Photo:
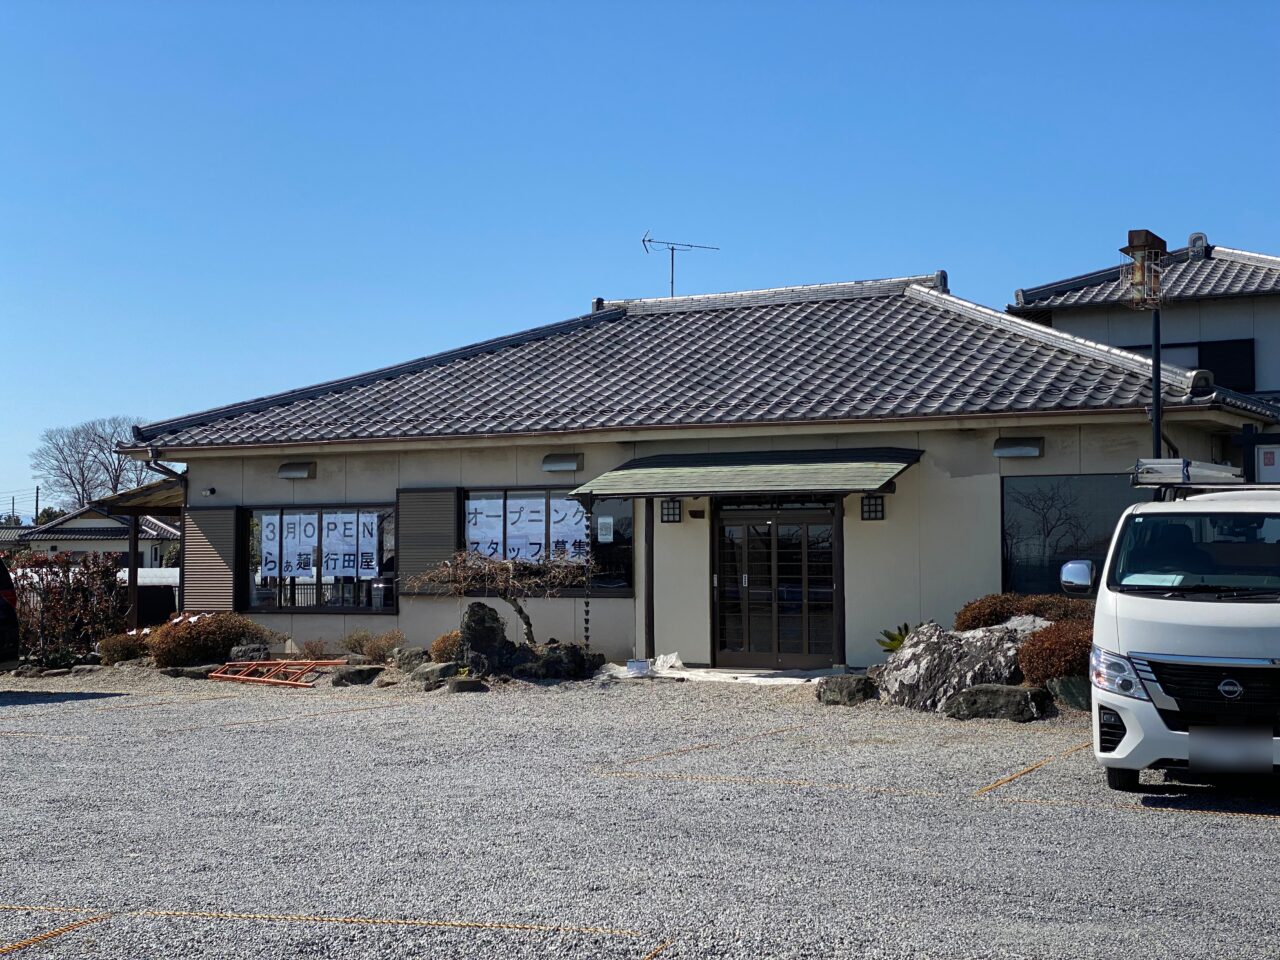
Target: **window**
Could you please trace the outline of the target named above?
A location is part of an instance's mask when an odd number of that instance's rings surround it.
[[[1131,504],[1152,499],[1151,491],[1130,486],[1128,474],[1004,477],[1002,481],[1002,527],[1003,589],[1020,593],[1056,593],[1059,589],[1060,565],[1071,559],[1092,559],[1101,567],[1119,516]]]
[[[1117,591],[1145,593],[1159,597],[1233,600],[1254,597],[1274,602],[1280,589],[1280,515],[1256,513],[1181,513],[1130,516],[1119,539],[1115,563],[1108,572],[1108,584]]]
[[[247,604],[248,609],[301,608],[317,611],[342,611],[395,612],[395,510],[389,506],[311,506],[302,508],[253,509],[249,514],[247,535],[248,553],[248,577]]]
[[[1196,343],[1162,343],[1161,357],[1163,362],[1191,369],[1207,369],[1213,373],[1215,385],[1244,392],[1253,392],[1256,387],[1255,374],[1254,339],[1200,341]],[[1149,344],[1121,348],[1146,357],[1151,356],[1151,348]]]
[[[633,552],[633,521],[631,500],[602,500],[593,502],[593,530],[588,530],[585,505],[569,496],[567,490],[479,490],[466,492],[463,522],[464,548],[490,557],[539,562],[549,558],[586,561],[589,550],[597,567],[593,588],[626,590],[632,588]]]

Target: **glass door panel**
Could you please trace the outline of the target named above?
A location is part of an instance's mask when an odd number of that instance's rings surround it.
[[[736,524],[721,526],[717,545],[718,559],[716,598],[718,643],[720,651],[741,652],[745,649],[745,622],[743,614],[743,599],[742,581],[745,563],[743,557],[745,546],[744,526]]]
[[[767,522],[747,525],[747,569],[748,649],[754,653],[769,653],[774,651],[774,602],[772,525]]]
[[[778,617],[778,641],[777,648],[779,653],[804,653],[804,630],[805,528],[803,524],[777,523],[776,554],[777,575],[776,590]]]
[[[807,578],[806,595],[808,619],[807,627],[808,653],[814,655],[827,655],[832,653],[835,628],[834,617],[834,562],[832,525],[812,523],[807,525]]]

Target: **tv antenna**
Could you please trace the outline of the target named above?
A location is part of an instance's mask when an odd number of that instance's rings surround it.
[[[642,243],[646,253],[651,253],[653,248],[665,249],[669,252],[670,260],[670,296],[675,297],[674,281],[676,253],[694,250],[719,250],[719,247],[689,243],[658,240],[650,236],[650,231],[646,231]]]

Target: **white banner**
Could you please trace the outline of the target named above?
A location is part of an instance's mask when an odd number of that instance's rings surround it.
[[[319,515],[315,513],[285,513],[283,520],[281,575],[285,577],[314,577],[318,540]]]
[[[260,527],[260,551],[259,582],[265,577],[278,577],[280,573],[280,523],[278,513],[262,514],[259,521]]]
[[[575,499],[551,497],[551,556],[557,558],[585,562],[588,551],[588,533],[585,507]]]
[[[377,512],[361,511],[359,515],[358,530],[358,548],[357,569],[359,579],[373,579],[379,575],[379,554],[380,546],[378,534],[380,518]]]
[[[323,555],[322,572],[325,577],[356,577],[358,568],[358,520],[356,511],[348,512],[326,512],[323,517]]]
[[[545,559],[546,537],[546,495],[524,496],[512,494],[507,498],[506,515],[506,555],[508,559],[538,561]]]
[[[503,537],[504,523],[502,495],[480,495],[468,497],[466,504],[465,526],[466,532],[465,540],[467,549],[485,556],[498,559],[503,558]]]

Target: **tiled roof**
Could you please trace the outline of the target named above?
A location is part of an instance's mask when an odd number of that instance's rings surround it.
[[[363,440],[488,436],[686,425],[783,424],[1138,408],[1149,402],[1149,360],[950,296],[943,274],[900,279],[649,300],[601,301],[590,315],[355,377],[135,428],[136,448],[197,448]],[[1166,398],[1169,403],[1239,403],[1197,379],[1188,370],[1166,367]]]
[[[1163,299],[1169,301],[1280,294],[1280,257],[1276,257],[1207,244],[1202,234],[1193,234],[1189,246],[1171,252],[1166,259],[1161,287]],[[1015,302],[1007,308],[1014,313],[1031,313],[1063,307],[1073,308],[1117,305],[1127,302],[1127,289],[1121,278],[1122,266],[1115,267],[1035,287],[1015,290]]]
[[[17,538],[21,541],[56,542],[60,540],[114,540],[128,537],[128,518],[109,515],[92,505],[87,505],[34,528],[24,528],[24,532]],[[142,540],[176,540],[181,536],[177,529],[149,516],[139,517],[139,535]],[[67,522],[90,514],[98,514],[104,523],[90,527],[77,527],[67,526]]]
[[[30,525],[18,526],[13,526],[5,525],[0,527],[0,545],[15,543],[20,539],[21,535],[33,529]]]

